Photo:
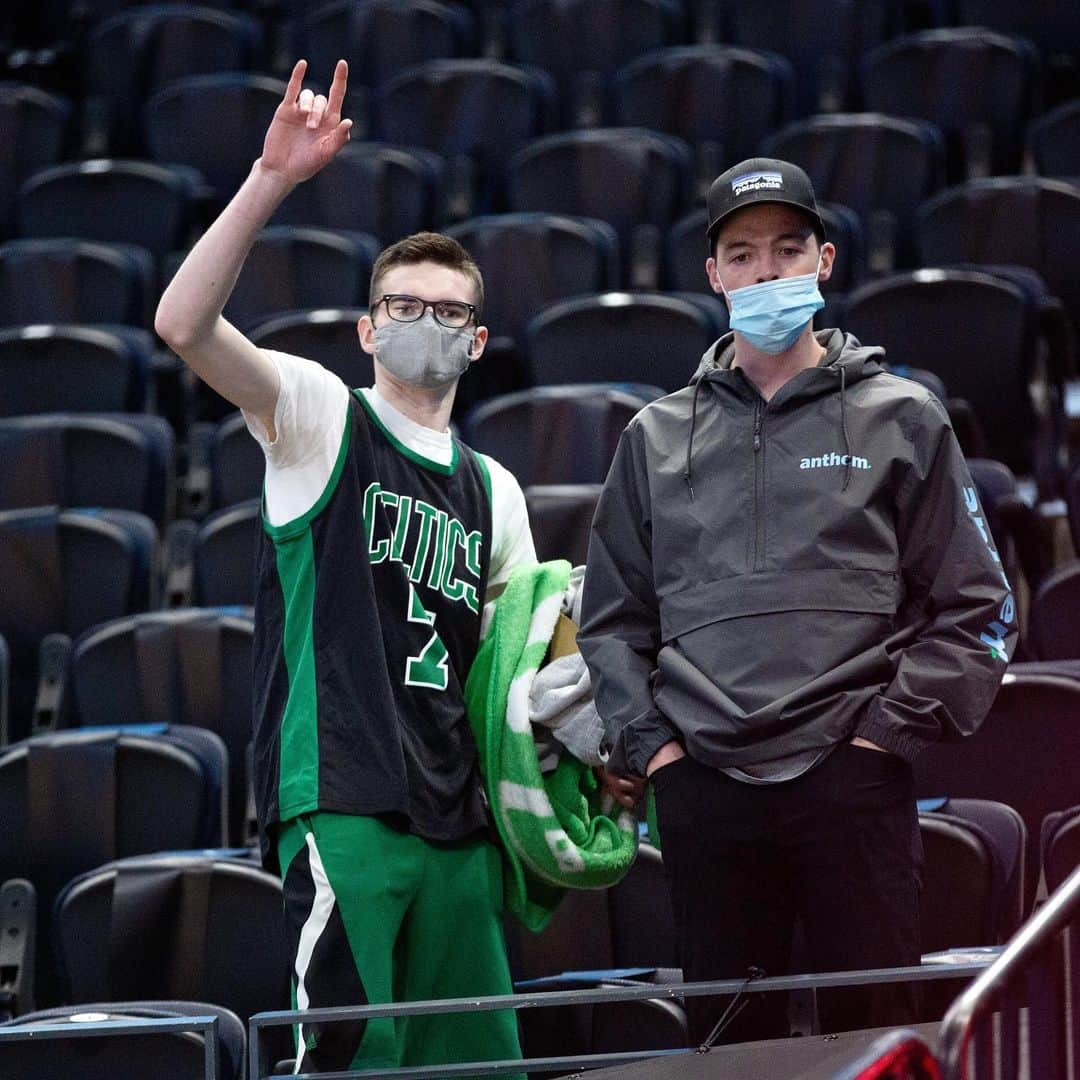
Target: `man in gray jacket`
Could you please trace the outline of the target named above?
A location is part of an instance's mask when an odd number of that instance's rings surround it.
[[[625,429],[597,509],[588,558],[580,639],[610,747],[610,772],[652,781],[686,980],[745,977],[752,968],[778,975],[789,968],[793,924],[802,922],[810,971],[847,970],[919,963],[919,836],[910,762],[935,740],[962,738],[977,729],[994,697],[1016,638],[1015,606],[946,411],[929,392],[882,369],[883,352],[837,330],[812,331],[812,320],[834,260],[807,175],[788,162],[759,158],[740,163],[717,178],[708,193],[708,283],[729,305],[731,331],[708,349],[689,387],[650,404]],[[835,990],[818,996],[823,1030],[909,1022],[916,1011],[911,987]],[[758,995],[724,1034],[733,1041],[786,1034],[783,995]],[[688,999],[692,1040],[704,1040],[717,1016],[716,1001]]]

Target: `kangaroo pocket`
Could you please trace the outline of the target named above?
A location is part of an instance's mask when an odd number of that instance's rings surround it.
[[[721,766],[775,760],[793,752],[830,745],[851,732],[861,709],[890,679],[894,668],[885,647],[893,628],[899,597],[898,577],[889,570],[817,569],[756,574],[712,582],[665,597],[660,606],[664,644],[659,654],[655,698],[658,707],[678,726],[703,758]]]

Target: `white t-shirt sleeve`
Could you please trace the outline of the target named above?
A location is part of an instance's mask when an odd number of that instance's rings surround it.
[[[349,391],[340,378],[319,364],[287,353],[264,350],[278,370],[280,387],[274,415],[275,439],[271,441],[263,424],[252,413],[243,413],[249,431],[263,449],[266,460],[264,495],[266,513],[271,525],[280,526],[306,513],[322,495],[337,459],[348,415]]]
[[[519,565],[535,563],[537,559],[529,522],[524,495],[515,477],[504,467],[488,455],[481,455],[488,468],[491,481],[491,491],[493,530],[488,582],[489,589],[506,583],[512,571]]]
[[[272,441],[257,416],[244,412],[246,426],[265,452],[266,464],[264,493],[266,514],[271,525],[282,526],[311,510],[326,488],[338,456],[349,412],[350,392],[341,379],[317,363],[282,352],[265,350],[279,371],[280,389],[273,419],[277,437]],[[516,565],[537,562],[523,493],[515,477],[495,460],[484,455],[491,481],[493,531],[488,588],[505,584]]]

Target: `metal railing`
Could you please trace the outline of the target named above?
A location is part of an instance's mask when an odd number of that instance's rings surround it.
[[[953,1003],[942,1023],[939,1052],[945,1080],[992,1080],[996,1077],[1015,1078],[1025,1074],[1035,1080],[1055,1080],[1080,1074],[1080,1011],[1073,988],[1080,986],[1080,867],[1051,896],[1041,909],[1018,931],[999,958]]]
[[[638,986],[507,995],[498,997],[455,999],[258,1013],[249,1018],[249,1080],[287,1080],[284,1075],[271,1072],[272,1064],[266,1060],[266,1043],[261,1034],[268,1028],[297,1024],[507,1009],[515,1010],[653,999],[677,1000],[696,996],[737,994],[748,986],[745,979],[689,983],[643,983]],[[617,1053],[538,1058],[296,1074],[293,1080],[372,1080],[380,1077],[395,1080],[424,1080],[457,1076],[494,1076],[540,1071],[575,1071],[694,1051],[689,1048],[677,1050],[642,1050]],[[961,964],[935,965],[761,978],[753,981],[752,992],[814,990],[827,987],[969,978],[986,970],[991,960]]]
[[[202,1036],[204,1053],[204,1080],[219,1080],[218,1018],[214,1015],[181,1017],[90,1020],[76,1022],[36,1023],[25,1025],[15,1024],[0,1026],[0,1056],[5,1044],[17,1042],[79,1039],[112,1036],[136,1036],[196,1033]]]

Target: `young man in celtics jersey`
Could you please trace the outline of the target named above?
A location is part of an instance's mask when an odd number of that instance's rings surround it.
[[[350,121],[340,119],[348,69],[339,61],[327,98],[300,88],[306,64],[299,62],[265,137],[263,153],[237,194],[188,256],[163,296],[155,319],[158,333],[205,381],[240,408],[266,455],[263,521],[257,560],[255,668],[256,785],[265,860],[282,873],[299,1008],[508,993],[511,989],[500,924],[502,894],[500,854],[487,838],[475,748],[465,715],[462,689],[479,640],[483,602],[519,562],[536,561],[523,496],[511,474],[450,436],[448,425],[458,377],[483,352],[488,330],[479,324],[483,297],[479,270],[457,242],[430,232],[405,239],[384,251],[374,266],[369,315],[359,320],[359,345],[374,356],[375,387],[354,391],[312,360],[260,350],[221,316],[252,241],[291,189],[326,165],[348,140]],[[479,1012],[300,1027],[297,1072],[519,1057],[513,1013]]]

